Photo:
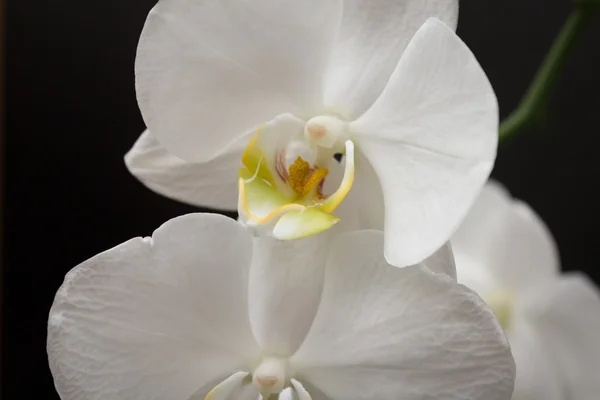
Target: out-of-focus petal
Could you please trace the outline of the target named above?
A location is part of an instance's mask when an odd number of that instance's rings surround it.
[[[567,399],[595,400],[600,392],[600,325],[600,291],[586,276],[578,273],[567,273],[565,276],[553,282],[549,282],[530,294],[529,302],[525,306],[525,312],[535,326],[547,345],[547,350],[555,357],[554,361],[566,386],[565,391]]]
[[[512,324],[508,336],[516,366],[515,388],[511,400],[532,400],[536,399],[555,400],[576,399],[571,397],[566,397],[563,386],[563,379],[548,347],[543,338],[527,320],[517,320]]]
[[[486,185],[462,225],[453,237],[452,242],[459,273],[459,280],[469,286],[469,282],[462,280],[460,275],[484,275],[496,285],[512,292],[516,295],[527,295],[531,288],[556,279],[559,271],[559,258],[557,248],[551,233],[539,216],[525,203],[515,200],[509,194],[499,183],[490,181]],[[471,287],[483,294],[478,287]],[[475,271],[481,268],[481,272]]]

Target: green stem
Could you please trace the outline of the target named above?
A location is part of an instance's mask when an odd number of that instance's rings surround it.
[[[518,107],[500,124],[499,133],[499,142],[504,142],[534,122],[538,116],[543,113],[550,92],[555,85],[558,77],[572,49],[584,30],[592,19],[598,8],[598,4],[593,3],[589,2],[579,1],[576,8],[569,16],[555,40]]]

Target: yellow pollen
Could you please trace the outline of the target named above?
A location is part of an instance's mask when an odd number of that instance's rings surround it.
[[[328,169],[324,168],[317,168],[313,171],[311,171],[310,164],[298,156],[295,163],[289,166],[289,185],[296,194],[300,196],[304,196],[308,194],[319,185],[319,184],[328,174]]]
[[[318,186],[321,181],[328,175],[328,168],[317,168],[308,178],[304,184],[303,191],[302,195],[306,195],[310,193],[314,188]],[[321,193],[317,190],[318,194]]]
[[[298,157],[295,162],[295,163],[289,166],[289,184],[296,194],[302,194],[305,180],[310,173],[310,167],[309,163],[305,161],[300,157]]]

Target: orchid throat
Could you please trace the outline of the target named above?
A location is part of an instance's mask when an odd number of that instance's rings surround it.
[[[297,119],[290,116],[282,116],[258,128],[247,146],[242,158],[243,167],[239,171],[238,186],[239,190],[238,209],[241,218],[248,226],[269,230],[273,237],[286,240],[305,237],[327,230],[338,222],[339,218],[332,214],[350,190],[354,180],[354,144],[348,137],[347,124],[335,117],[321,116],[310,119],[307,123],[300,125]],[[345,165],[343,177],[333,193],[324,193],[326,180],[331,179],[330,172],[331,163],[337,153],[343,153]]]

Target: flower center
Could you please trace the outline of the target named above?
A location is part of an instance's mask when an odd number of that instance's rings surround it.
[[[335,117],[323,116],[315,117],[306,122],[286,114],[258,128],[256,132],[250,140],[242,157],[243,168],[238,171],[238,209],[242,223],[282,240],[296,239],[316,234],[330,228],[340,220],[333,213],[349,191],[354,181],[354,144],[348,139],[347,124]],[[344,157],[343,177],[335,171],[330,175],[330,167],[336,153],[342,153]],[[326,178],[330,187],[323,193]]]
[[[509,329],[512,320],[514,308],[514,296],[508,290],[497,289],[487,293],[484,299],[497,318],[502,328],[506,331]]]
[[[286,359],[275,357],[265,357],[254,371],[252,381],[254,385],[262,395],[263,399],[267,399],[270,395],[280,393],[289,383],[290,377],[288,376],[289,365]]]

